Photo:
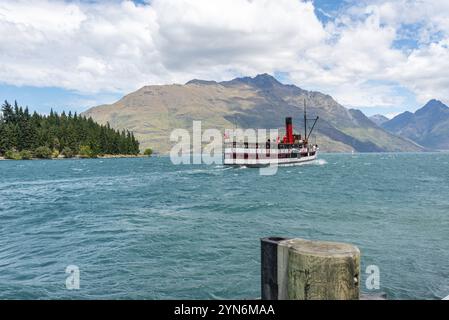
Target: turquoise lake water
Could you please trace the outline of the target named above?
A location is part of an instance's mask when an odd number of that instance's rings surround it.
[[[236,169],[213,165],[172,165],[168,158],[105,159],[50,161],[0,161],[0,299],[86,298],[91,299],[164,299],[187,298],[193,299],[260,298],[260,237],[281,236],[348,242],[358,245],[362,253],[362,290],[369,292],[364,286],[366,276],[363,272],[368,264],[380,267],[380,291],[386,292],[391,299],[438,299],[449,294],[449,154],[321,154],[319,163],[280,168],[275,176],[260,176],[258,169]],[[67,290],[65,267],[76,264],[80,271],[80,290]]]

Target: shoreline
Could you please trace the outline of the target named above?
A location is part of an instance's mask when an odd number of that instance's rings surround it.
[[[47,159],[39,158],[32,158],[27,160],[58,160],[89,159],[103,159],[124,158],[144,158],[149,157],[149,156],[141,154],[137,155],[133,155],[117,154],[118,155],[110,154],[100,155],[92,158],[76,156],[69,158],[63,157],[51,158]],[[0,161],[25,161],[22,159],[18,160],[12,159],[7,159],[4,157],[0,156]]]

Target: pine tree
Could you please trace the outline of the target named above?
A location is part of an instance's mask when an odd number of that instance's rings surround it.
[[[2,105],[3,121],[7,124],[13,122],[14,118],[14,111],[12,107],[9,103],[9,102],[5,100],[4,104]]]

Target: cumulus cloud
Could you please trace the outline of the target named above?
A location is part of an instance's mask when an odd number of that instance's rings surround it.
[[[362,1],[339,12],[324,23],[317,18],[313,2],[294,0],[153,0],[141,5],[130,1],[96,2],[68,2],[53,0],[5,0],[0,3],[0,37],[4,40],[0,50],[0,82],[16,85],[53,86],[89,93],[104,92],[126,93],[143,85],[182,82],[195,78],[222,80],[242,75],[282,72],[294,83],[307,89],[320,90],[333,95],[343,104],[351,107],[396,106],[405,102],[393,87],[401,86],[415,93],[420,103],[430,98],[438,98],[449,103],[449,75],[446,71],[449,66],[449,23],[447,17],[449,6],[448,1],[412,0],[378,0]],[[416,42],[416,46],[404,48],[397,45],[398,41],[411,40]]]
[[[157,51],[154,45],[153,36],[157,31],[154,10],[147,6],[136,6],[132,2],[83,4],[41,0],[33,1],[5,1],[0,4],[0,36],[4,41],[4,45],[1,49],[0,76],[1,81],[10,84],[18,85],[51,86],[77,90],[82,92],[111,91],[127,91],[145,83],[158,80],[158,65]]]
[[[362,16],[376,17],[381,29],[390,28],[395,34],[388,40],[389,46],[380,47],[374,52],[381,55],[388,53],[393,54],[395,50],[397,55],[390,55],[380,66],[378,75],[370,73],[365,76],[374,79],[381,79],[395,81],[415,94],[418,102],[423,103],[433,98],[437,98],[449,103],[449,76],[447,72],[449,65],[449,21],[447,17],[449,13],[449,1],[414,0],[373,0],[361,2],[347,10],[348,21],[359,20]],[[412,48],[394,48],[394,44],[400,42],[413,43]]]

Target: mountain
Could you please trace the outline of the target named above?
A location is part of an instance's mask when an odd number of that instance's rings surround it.
[[[142,148],[150,147],[162,153],[168,152],[173,144],[169,140],[172,130],[178,128],[188,129],[191,133],[193,120],[202,120],[202,129],[215,128],[222,130],[226,128],[284,128],[285,116],[292,116],[294,128],[301,133],[303,129],[303,105],[305,99],[308,109],[308,117],[320,116],[320,119],[312,137],[324,151],[349,152],[353,150],[363,152],[402,151],[418,151],[422,148],[403,138],[397,137],[381,129],[358,110],[348,110],[336,102],[331,96],[318,92],[304,90],[296,86],[282,84],[267,73],[253,77],[243,77],[221,82],[198,80],[192,80],[183,85],[176,84],[146,86],[110,105],[103,105],[89,109],[84,114],[103,124],[107,122],[114,128],[132,130],[140,142]]]
[[[383,128],[393,133],[412,140],[427,148],[437,150],[449,150],[449,107],[437,100],[430,100],[425,106],[413,113],[409,112],[405,112],[382,124]]]
[[[380,114],[375,114],[377,115],[370,116],[369,119],[377,125],[380,126],[382,126],[382,124],[390,120],[386,117]]]

